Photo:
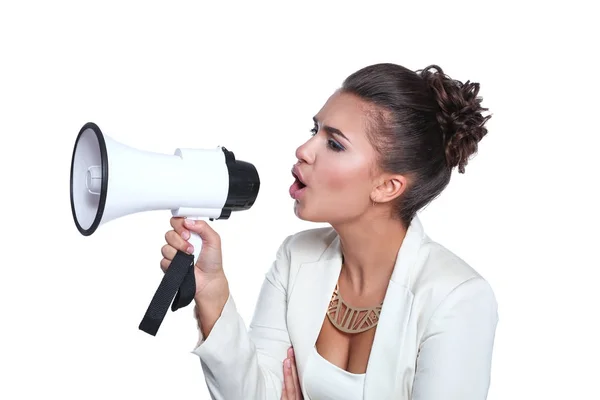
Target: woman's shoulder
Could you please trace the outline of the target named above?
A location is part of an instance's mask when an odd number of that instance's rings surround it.
[[[418,271],[417,279],[432,279],[436,281],[442,282],[446,281],[459,283],[474,278],[483,278],[478,270],[455,252],[449,249],[442,244],[433,240],[426,236],[421,245],[421,254],[423,258],[422,266]]]
[[[496,308],[497,304],[494,292],[490,284],[478,269],[460,256],[443,245],[426,237],[421,246],[420,256],[421,261],[413,274],[410,285],[415,298],[420,299],[432,310],[445,301],[475,301],[485,302]]]

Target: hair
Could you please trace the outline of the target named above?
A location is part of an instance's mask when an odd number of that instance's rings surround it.
[[[440,195],[450,181],[452,170],[457,166],[459,173],[464,173],[469,158],[477,152],[478,142],[488,133],[484,125],[490,117],[481,114],[489,109],[481,107],[478,83],[468,81],[464,84],[447,76],[439,66],[431,65],[422,70],[412,71],[402,66],[389,63],[382,63],[365,67],[348,76],[339,91],[355,95],[371,106],[367,112],[369,121],[368,136],[378,154],[378,165],[386,172],[404,174],[409,180],[406,189],[395,204],[394,211],[407,226],[418,211]]]

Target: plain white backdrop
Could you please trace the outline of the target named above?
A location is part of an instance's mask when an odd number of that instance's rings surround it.
[[[489,133],[463,175],[456,174],[445,193],[420,214],[428,234],[463,258],[489,280],[497,295],[500,311],[489,400],[600,398],[598,252],[598,111],[597,39],[600,35],[590,2],[494,2],[306,1],[299,3],[276,2],[106,1],[3,1],[0,6],[0,145],[2,260],[0,283],[0,399],[120,399],[209,398],[198,358],[190,352],[198,339],[191,307],[167,315],[156,338],[138,330],[138,325],[161,278],[160,253],[171,212],[164,210],[129,216],[103,225],[92,237],[82,237],[74,226],[69,203],[69,168],[75,137],[82,125],[91,120],[114,139],[137,148],[170,154],[178,147],[226,147],[259,169],[262,185],[254,208],[213,224],[222,237],[225,269],[240,312],[248,323],[264,276],[281,241],[290,233],[315,226],[295,219],[288,193],[295,148],[308,138],[313,116],[349,73],[374,62],[395,62],[417,70],[435,62],[456,79],[480,82],[484,105],[490,108]]]

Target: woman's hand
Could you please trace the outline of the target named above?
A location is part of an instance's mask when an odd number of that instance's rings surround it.
[[[213,299],[223,297],[227,294],[228,288],[227,281],[223,272],[222,261],[221,242],[219,234],[210,227],[207,222],[200,220],[195,220],[185,219],[181,217],[172,217],[170,223],[173,229],[167,232],[165,236],[167,244],[162,247],[161,251],[163,258],[160,263],[161,268],[163,271],[167,270],[178,250],[192,255],[194,250],[188,240],[190,237],[190,231],[197,233],[202,239],[202,248],[195,265],[194,271],[196,283],[196,288],[195,299]]]
[[[284,361],[284,378],[282,395],[281,400],[302,400],[303,396],[301,391],[300,386],[296,365],[294,352],[292,346],[288,350],[288,357]]]

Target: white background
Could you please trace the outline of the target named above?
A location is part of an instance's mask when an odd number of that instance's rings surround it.
[[[427,233],[473,265],[494,286],[500,309],[489,400],[600,398],[598,327],[598,194],[598,69],[594,62],[600,36],[590,1],[544,2],[339,2],[264,2],[105,1],[2,1],[0,8],[0,145],[2,257],[3,273],[0,277],[0,399],[208,398],[198,358],[190,352],[198,339],[191,307],[167,315],[156,338],[138,330],[138,324],[161,278],[160,249],[169,226],[169,210],[127,216],[104,225],[91,237],[80,236],[73,223],[69,201],[69,167],[74,140],[82,124],[91,120],[113,139],[141,149],[171,154],[175,148],[226,146],[240,159],[254,162],[262,176],[259,200],[251,210],[213,224],[223,238],[226,271],[241,315],[249,322],[262,279],[285,235],[314,226],[296,219],[288,193],[295,148],[308,138],[313,116],[349,73],[374,62],[395,62],[416,70],[435,62],[454,78],[480,82],[484,103],[493,114],[486,137],[463,177],[457,174],[444,194],[421,214]]]

